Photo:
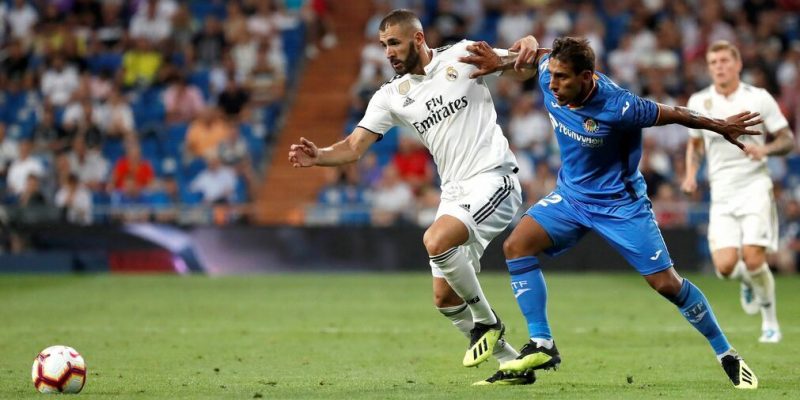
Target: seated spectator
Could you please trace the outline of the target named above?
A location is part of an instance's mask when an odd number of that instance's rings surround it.
[[[233,166],[245,162],[249,162],[250,158],[247,141],[242,136],[239,129],[233,129],[230,130],[230,135],[221,142],[220,142],[217,153],[219,158],[224,164]]]
[[[35,8],[25,0],[14,0],[8,10],[7,19],[8,25],[10,29],[11,36],[18,39],[29,40],[33,35],[33,30],[39,18]]]
[[[31,139],[24,139],[19,142],[19,154],[16,160],[12,162],[8,170],[7,179],[7,188],[10,194],[21,195],[25,189],[27,184],[28,176],[33,175],[40,177],[44,176],[46,172],[45,166],[40,159],[32,155],[33,145]]]
[[[57,125],[52,107],[43,107],[39,118],[39,122],[36,126],[33,133],[33,139],[35,142],[35,147],[37,151],[46,151],[58,153],[66,149],[69,144],[69,136],[65,130]],[[1,135],[0,140],[2,140]]]
[[[97,148],[88,148],[83,137],[79,136],[72,141],[72,148],[67,157],[69,161],[70,171],[78,177],[81,184],[96,192],[101,191],[105,185],[108,173],[109,167],[108,161],[103,157]]]
[[[195,50],[196,59],[201,66],[206,67],[210,67],[220,61],[223,57],[224,49],[226,45],[225,36],[220,22],[214,15],[207,15],[204,21],[202,30],[194,35],[192,42],[192,46]]]
[[[131,19],[129,33],[130,37],[134,39],[145,39],[156,45],[158,45],[166,39],[170,37],[172,30],[172,24],[171,17],[159,12],[158,6],[156,0],[148,0],[140,6],[139,12]]]
[[[95,146],[101,143],[104,135],[101,129],[104,117],[102,111],[96,107],[87,93],[78,95],[77,101],[70,103],[67,107],[62,118],[62,126],[68,138],[73,138],[81,135],[90,146]]]
[[[232,73],[228,75],[224,90],[218,96],[217,104],[229,119],[234,120],[238,119],[242,111],[248,103],[250,96],[249,92],[236,81],[235,77]]]
[[[372,223],[381,226],[385,226],[392,225],[405,220],[411,210],[410,205],[414,204],[414,195],[410,186],[401,179],[395,167],[390,164],[385,167],[383,171],[383,175],[377,187],[374,191],[372,199],[373,210],[372,217]]]
[[[166,223],[174,223],[179,221],[179,209],[183,204],[179,187],[175,175],[169,175],[164,177],[157,189],[152,192],[149,197],[149,204],[154,208],[155,218],[157,222]]]
[[[110,93],[108,102],[100,108],[101,113],[100,126],[105,138],[123,139],[130,138],[135,134],[135,123],[132,109],[126,97],[120,93],[118,89],[113,89]]]
[[[129,50],[124,53],[122,62],[123,72],[123,81],[126,87],[130,87],[138,85],[149,85],[154,82],[159,69],[163,61],[163,56],[160,51],[155,50],[151,43],[145,39],[139,38],[134,41],[135,47]]]
[[[25,208],[32,207],[41,207],[47,205],[47,201],[41,189],[41,178],[35,174],[29,174],[26,179],[24,188],[18,198],[18,205]]]
[[[262,106],[271,104],[282,99],[285,93],[286,77],[286,59],[282,52],[274,49],[270,38],[260,38],[258,42],[257,58],[252,69],[252,74],[249,84],[251,96],[250,100],[257,106]]]
[[[128,222],[139,222],[149,220],[149,211],[147,208],[148,199],[143,191],[142,187],[134,176],[126,176],[122,181],[121,186],[112,191],[111,198],[111,204],[115,209],[113,217],[117,220]]]
[[[79,83],[79,78],[78,71],[73,67],[67,65],[63,56],[57,53],[51,58],[50,67],[46,69],[42,75],[40,85],[40,89],[46,100],[49,104],[59,107],[65,106],[70,100],[74,92],[78,89]]]
[[[123,4],[121,2],[105,1],[101,5],[101,15],[98,27],[96,31],[96,38],[105,49],[115,49],[121,43],[125,36],[127,30],[122,19],[122,8]]]
[[[153,182],[154,176],[154,172],[153,168],[149,162],[141,157],[141,150],[137,142],[128,142],[125,148],[125,155],[118,160],[113,169],[111,183],[110,181],[111,188],[119,190],[124,188],[127,180],[131,179],[138,193],[147,188]]]
[[[81,184],[78,176],[71,173],[56,194],[55,199],[55,205],[61,209],[62,215],[65,221],[71,223],[81,225],[89,225],[92,221],[92,199],[91,194],[87,188]]]
[[[359,182],[358,170],[356,164],[349,164],[337,169],[330,169],[327,185],[323,187],[318,196],[318,203],[323,206],[322,212],[334,215],[316,216],[316,218],[322,218],[331,222],[338,222],[342,224],[368,224],[370,220],[369,207],[369,193]]]
[[[190,184],[189,189],[193,192],[201,193],[203,198],[203,202],[207,204],[225,204],[233,202],[237,181],[236,171],[233,168],[223,165],[218,156],[212,152],[206,155],[207,168],[198,174]]]
[[[185,148],[188,158],[195,158],[200,157],[211,151],[217,151],[220,144],[232,135],[232,131],[228,122],[221,118],[219,111],[215,108],[209,106],[199,117],[190,124],[186,135]]]
[[[401,134],[398,144],[398,151],[392,161],[401,178],[411,185],[416,194],[421,187],[432,184],[434,177],[434,171],[430,160],[430,156],[428,152],[417,139]]]
[[[0,64],[0,70],[4,72],[5,77],[0,77],[0,79],[21,80],[27,75],[31,73],[29,66],[31,63],[31,56],[25,49],[21,41],[19,40],[11,40],[5,50],[6,55]]]
[[[164,104],[166,111],[166,121],[169,123],[188,123],[195,119],[205,109],[205,101],[199,88],[194,85],[188,84],[186,78],[183,74],[178,74],[172,81],[164,93]]]

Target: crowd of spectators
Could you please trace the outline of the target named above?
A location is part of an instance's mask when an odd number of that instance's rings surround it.
[[[372,93],[394,74],[375,38],[379,21],[392,8],[410,8],[422,17],[429,46],[433,48],[464,39],[485,40],[498,48],[507,48],[517,39],[533,33],[546,48],[557,36],[566,35],[587,37],[597,56],[597,69],[636,94],[670,105],[685,105],[691,94],[710,85],[705,62],[706,45],[722,38],[738,45],[743,53],[743,81],[768,89],[778,101],[794,132],[800,127],[800,6],[796,2],[763,0],[598,0],[594,1],[456,0],[421,1],[413,0],[374,0],[375,12],[365,27],[366,43],[363,49],[358,82],[353,86],[349,120],[344,131],[348,134],[363,115]],[[400,127],[387,134],[357,167],[340,169],[320,194],[318,204],[308,215],[310,223],[430,224],[437,206],[438,180],[431,159],[413,132]],[[500,123],[517,157],[526,207],[553,190],[560,162],[559,151],[546,110],[534,82],[519,83],[501,78],[487,81],[491,87]],[[663,227],[696,226],[702,230],[707,220],[709,194],[705,171],[699,172],[702,189],[689,199],[678,190],[684,175],[685,144],[689,136],[685,128],[673,125],[644,129],[641,169],[659,222]],[[768,159],[781,219],[783,264],[795,264],[800,244],[800,156],[797,149],[786,158],[776,157]],[[331,208],[346,209],[345,213],[330,213]]]
[[[3,225],[59,218],[78,225],[110,221],[156,220],[181,223],[202,220],[211,213],[191,213],[192,208],[226,208],[222,221],[241,219],[258,183],[265,152],[279,120],[288,86],[296,79],[297,64],[310,49],[305,46],[304,12],[318,1],[257,0],[0,0],[0,207]],[[335,44],[335,37],[323,39],[325,45]]]

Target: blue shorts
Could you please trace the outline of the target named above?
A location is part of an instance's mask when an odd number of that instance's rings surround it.
[[[589,230],[595,231],[623,256],[642,275],[649,275],[668,269],[673,264],[651,208],[650,200],[645,196],[631,203],[620,206],[605,206],[584,203],[570,198],[556,190],[529,208],[526,213],[540,224],[548,234],[553,245],[544,252],[552,257],[571,249]]]

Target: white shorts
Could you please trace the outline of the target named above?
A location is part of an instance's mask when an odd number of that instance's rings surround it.
[[[441,201],[436,216],[436,220],[445,214],[456,218],[466,225],[469,233],[469,238],[461,247],[475,271],[480,273],[480,259],[486,247],[497,235],[506,229],[516,214],[522,202],[520,183],[515,173],[497,170],[481,174],[466,181],[452,182],[442,187]],[[445,277],[440,269],[431,262],[432,276],[437,277]]]
[[[776,206],[772,191],[768,190],[767,192],[744,194],[720,201],[712,201],[710,208],[710,219],[708,229],[708,236],[709,246],[712,252],[724,248],[740,248],[745,245],[749,245],[765,247],[770,253],[778,250],[778,222]]]

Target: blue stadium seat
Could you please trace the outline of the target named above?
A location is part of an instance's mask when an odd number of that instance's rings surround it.
[[[787,170],[788,174],[793,175],[800,176],[800,155],[793,155],[786,158]]]
[[[234,197],[234,203],[244,203],[248,201],[248,189],[246,181],[243,177],[239,176],[237,179],[237,182]]]
[[[197,158],[180,168],[179,181],[182,181],[188,184],[202,171],[206,168],[206,164],[204,160]]]
[[[93,74],[98,74],[104,71],[116,72],[122,67],[122,53],[110,51],[95,54],[89,57],[87,61],[89,70]]]
[[[265,145],[263,139],[256,136],[252,126],[248,124],[241,124],[239,128],[240,134],[247,144],[249,154],[250,154],[253,165],[258,166],[262,162],[265,150]]]
[[[112,166],[120,158],[124,155],[124,145],[122,141],[118,139],[112,139],[106,138],[103,142],[101,151],[103,155],[109,162]]]
[[[190,0],[188,6],[190,13],[201,25],[207,16],[212,15],[221,20],[225,18],[226,14],[224,1],[220,0]]]
[[[198,69],[189,75],[187,80],[189,84],[192,84],[198,87],[203,95],[205,101],[208,101],[210,98],[210,74],[209,70],[205,69]]]
[[[166,131],[167,133],[164,145],[164,154],[176,159],[180,159],[184,142],[188,128],[188,124],[184,123],[173,123],[168,126]]]

